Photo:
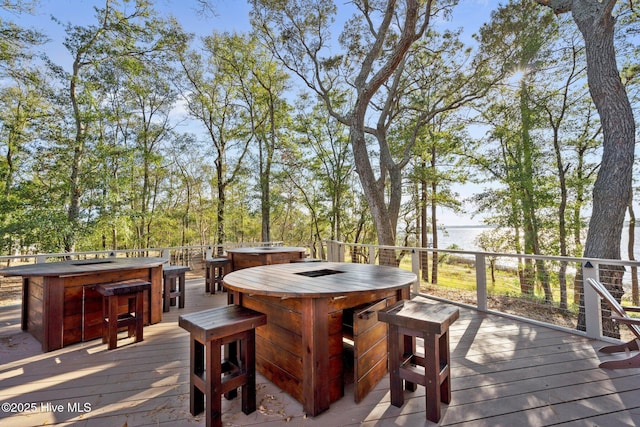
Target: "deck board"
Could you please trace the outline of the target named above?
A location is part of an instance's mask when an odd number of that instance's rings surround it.
[[[188,373],[189,335],[177,325],[178,315],[226,304],[226,293],[204,294],[204,279],[187,280],[186,309],[172,307],[170,312],[163,314],[163,322],[145,327],[145,340],[140,343],[121,341],[117,349],[110,351],[98,339],[42,354],[40,344],[28,334],[20,331],[20,306],[0,306],[0,402],[36,403],[39,409],[32,413],[13,414],[0,411],[0,423],[3,427],[48,425],[101,426],[196,426],[205,424],[204,415],[194,417],[189,414]],[[604,344],[557,330],[461,308],[460,317],[451,327],[452,402],[442,407],[441,426],[544,426],[563,425],[640,426],[640,369],[607,371],[597,368],[600,361],[616,357],[597,354],[597,348]],[[360,404],[354,404],[352,385],[347,385],[344,397],[331,405],[329,410],[315,417],[306,417],[300,404],[258,374],[257,385],[258,411],[247,416],[240,411],[240,399],[223,402],[223,423],[229,426],[372,426],[436,425],[425,420],[424,388],[419,386],[416,392],[405,392],[405,405],[401,408],[390,406],[387,375]],[[90,403],[91,412],[68,412],[68,404],[81,406]],[[64,405],[64,412],[53,412],[46,404]]]

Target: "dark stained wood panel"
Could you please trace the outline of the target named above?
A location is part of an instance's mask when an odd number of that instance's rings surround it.
[[[258,371],[300,401],[309,415],[316,415],[328,409],[332,403],[344,395],[343,310],[382,299],[382,307],[386,307],[386,300],[395,301],[409,296],[409,287],[416,279],[415,274],[396,268],[362,264],[332,263],[290,263],[256,267],[233,272],[224,276],[225,287],[234,294],[233,301],[267,315],[267,330],[257,330],[256,350],[259,360]],[[385,373],[387,360],[386,325],[376,327],[377,319],[374,311],[367,316],[359,331],[370,330],[370,334],[363,333],[361,346],[370,345],[367,349],[360,348],[357,355],[357,384],[361,384],[356,394],[358,400],[368,393]],[[269,325],[289,331],[291,335],[276,334],[276,329],[269,329]]]
[[[445,427],[538,426],[640,426],[640,369],[606,371],[597,367],[600,362],[616,358],[596,352],[605,343],[515,319],[460,308],[460,318],[450,327],[452,375],[452,402],[442,408],[443,415],[439,425]],[[189,334],[177,325],[179,315],[226,304],[226,294],[204,295],[204,279],[187,280],[187,305],[183,310],[172,309],[161,322],[145,328],[145,342],[123,346],[110,353],[98,339],[42,354],[39,342],[31,335],[20,330],[20,306],[0,306],[0,400],[4,402],[51,402],[65,405],[77,401],[91,403],[93,411],[85,413],[54,413],[45,411],[16,413],[0,412],[0,426],[60,425],[137,426],[205,426],[205,417],[189,415]],[[316,417],[307,416],[300,402],[258,374],[257,400],[262,407],[251,415],[242,414],[240,399],[223,400],[223,425],[264,427],[302,425],[312,427],[347,426],[421,426],[434,425],[425,421],[424,390],[420,385],[415,392],[405,392],[405,405],[401,408],[392,407],[388,399],[388,375],[358,405],[353,402],[353,384],[346,384],[344,397],[333,402],[329,410]]]
[[[102,336],[102,297],[93,289],[96,284],[133,279],[142,279],[152,283],[151,290],[144,297],[144,315],[146,324],[159,322],[162,318],[162,265],[166,260],[159,258],[109,258],[105,259],[32,264],[1,269],[0,276],[23,276],[23,293],[25,301],[22,323],[29,332],[41,342],[43,351],[50,351],[75,343],[95,339]]]
[[[228,249],[227,254],[231,262],[231,267],[232,271],[259,266],[285,263],[289,263],[294,260],[300,259],[306,257],[306,249],[301,247],[294,247],[277,246],[273,247],[249,247]]]

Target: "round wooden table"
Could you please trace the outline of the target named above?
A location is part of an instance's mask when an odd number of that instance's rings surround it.
[[[231,260],[231,270],[233,271],[246,268],[264,265],[287,263],[297,259],[301,259],[306,257],[306,249],[301,247],[277,246],[267,246],[263,247],[247,247],[226,249],[227,255]]]
[[[267,324],[256,331],[256,358],[258,370],[268,379],[302,403],[306,413],[312,417],[329,408],[330,404],[344,395],[343,324],[350,325],[354,344],[354,364],[355,400],[359,401],[387,373],[387,329],[385,324],[377,321],[377,310],[403,299],[410,299],[410,286],[418,279],[414,273],[393,267],[366,264],[330,263],[299,263],[277,264],[244,269],[227,274],[224,278],[225,287],[232,293],[234,302],[267,315]]]

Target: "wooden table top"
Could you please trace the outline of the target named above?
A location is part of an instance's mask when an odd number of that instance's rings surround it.
[[[224,276],[224,283],[226,287],[234,291],[245,293],[268,296],[289,297],[309,297],[313,298],[330,297],[338,297],[346,294],[366,291],[398,289],[414,283],[418,277],[412,272],[393,267],[363,264],[322,262],[320,263],[296,263],[278,264],[255,267],[235,271]]]
[[[167,260],[163,258],[139,257],[135,258],[114,258],[108,258],[85,260],[66,261],[46,263],[39,263],[10,267],[0,269],[0,276],[22,276],[26,277],[33,276],[63,276],[84,275],[108,271],[126,270],[136,268],[151,268],[159,266],[167,262]]]
[[[232,248],[226,249],[226,252],[231,253],[254,254],[266,254],[270,253],[293,252],[306,252],[306,249],[301,247],[279,246],[274,246],[270,247],[250,247]]]

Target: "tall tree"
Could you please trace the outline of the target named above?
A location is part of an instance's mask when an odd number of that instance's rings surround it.
[[[15,238],[24,234],[18,230],[26,231],[34,225],[25,219],[29,216],[24,205],[30,199],[20,192],[31,186],[32,175],[21,176],[21,171],[28,171],[31,146],[37,138],[37,124],[46,111],[45,98],[46,88],[43,77],[33,62],[38,46],[46,41],[45,36],[37,31],[23,27],[3,16],[0,20],[0,78],[2,85],[0,92],[0,152],[4,155],[0,162],[0,249],[10,250],[12,246],[21,245]],[[11,13],[18,17],[22,14],[32,13],[35,2],[28,0],[6,1],[0,3],[0,9]]]
[[[346,23],[339,39],[341,52],[330,49],[330,29],[337,10],[334,2],[320,1],[290,1],[252,0],[254,10],[252,16],[255,28],[261,32],[274,54],[314,92],[324,101],[329,114],[349,128],[355,166],[376,227],[378,244],[394,245],[403,192],[403,170],[412,157],[414,140],[394,140],[388,131],[396,124],[397,106],[402,105],[404,73],[408,72],[408,56],[423,37],[434,16],[444,16],[456,2],[452,1],[436,5],[431,1],[406,0],[402,3],[394,0],[372,2],[359,0],[350,3],[353,15]],[[393,264],[397,262],[393,254],[384,254],[380,262]],[[345,92],[353,101],[348,104],[335,104]],[[372,151],[372,141],[377,144]]]
[[[237,73],[229,64],[236,52],[227,45],[233,41],[233,35],[215,33],[203,39],[202,52],[188,51],[186,41],[179,48],[180,61],[184,74],[182,92],[187,102],[189,114],[203,125],[212,144],[214,172],[215,176],[212,184],[215,189],[217,218],[215,242],[220,246],[225,240],[225,208],[227,192],[230,185],[234,183],[244,168],[244,160],[255,137],[251,130],[258,125],[251,122],[254,118],[247,109],[251,108],[245,104],[242,91],[236,79]],[[238,42],[237,47],[246,49],[246,46]]]
[[[309,109],[309,97],[303,95],[297,104],[300,112],[295,121],[299,146],[290,147],[287,164],[294,163],[294,168],[285,168],[290,179],[303,195],[306,205],[313,213],[313,240],[319,244],[324,236],[332,240],[341,240],[343,236],[343,217],[348,215],[348,201],[353,194],[350,190],[353,161],[349,145],[348,129],[327,114],[323,103],[314,105]],[[323,220],[330,224],[327,231],[322,224]],[[300,179],[306,174],[309,179]]]
[[[541,126],[540,109],[535,103],[537,87],[534,79],[546,66],[552,43],[557,39],[557,27],[550,12],[541,10],[534,4],[525,0],[512,0],[506,5],[500,7],[493,12],[491,22],[484,24],[479,33],[479,40],[483,49],[493,52],[497,67],[505,67],[509,72],[509,78],[485,101],[491,106],[483,108],[482,115],[493,124],[492,137],[499,146],[500,156],[488,157],[481,161],[494,177],[506,185],[509,210],[505,224],[515,228],[518,240],[522,231],[522,251],[526,254],[541,254],[541,212],[548,200],[547,188],[544,184],[547,172],[539,166],[547,161],[548,154],[540,141],[539,130]],[[523,257],[520,267],[521,290],[526,295],[533,296],[537,280],[542,285],[546,302],[552,302],[552,295],[546,268],[542,261]],[[502,165],[495,165],[495,159],[502,159]],[[520,250],[518,241],[515,249]]]
[[[558,251],[552,252],[564,257],[581,255],[581,251],[576,250],[582,245],[576,245],[572,237],[572,230],[578,230],[579,242],[582,238],[581,233],[583,226],[581,215],[584,201],[582,194],[590,189],[592,184],[589,180],[575,180],[573,177],[584,172],[578,170],[584,163],[585,156],[577,148],[585,145],[585,134],[592,138],[585,129],[597,134],[588,114],[584,114],[583,103],[591,101],[585,95],[587,89],[584,84],[585,68],[583,47],[578,32],[569,28],[570,22],[562,19],[560,32],[562,36],[553,52],[549,56],[549,67],[552,71],[551,77],[539,82],[540,93],[533,101],[541,108],[546,126],[549,130],[555,157],[555,168],[557,180],[557,217]],[[560,308],[568,309],[568,293],[567,274],[568,262],[561,260],[558,275],[560,294]],[[578,217],[573,216],[579,211]],[[577,280],[574,286],[580,284]]]
[[[68,231],[64,244],[65,251],[72,251],[75,246],[81,223],[81,201],[84,190],[83,181],[87,172],[86,156],[89,145],[95,137],[94,130],[97,108],[100,102],[95,97],[95,90],[100,84],[96,71],[104,63],[127,57],[138,58],[163,46],[154,37],[159,34],[157,25],[151,24],[153,12],[151,2],[147,0],[122,0],[124,6],[133,3],[133,8],[116,9],[120,4],[114,0],[106,0],[104,8],[96,8],[97,24],[83,27],[70,24],[66,25],[67,35],[64,44],[73,58],[70,72],[65,71],[63,67],[52,64],[69,86],[67,94],[74,129],[72,135],[67,138],[68,149],[71,153],[69,168],[67,212]]]
[[[257,145],[258,182],[259,186],[262,229],[261,241],[266,242],[271,241],[272,186],[274,162],[277,151],[287,145],[287,137],[285,129],[289,128],[289,106],[285,98],[289,77],[280,64],[259,41],[254,35],[225,35],[217,51],[225,70],[236,84],[239,96],[245,109],[250,127],[249,131]]]
[[[632,109],[618,69],[614,41],[616,19],[613,15],[617,0],[604,0],[600,2],[571,0],[535,0],[540,4],[550,8],[557,14],[570,12],[584,39],[587,65],[587,76],[590,93],[599,114],[603,130],[603,147],[602,160],[593,191],[593,208],[586,240],[584,256],[608,259],[620,259],[620,242],[625,215],[631,193],[635,140],[635,123]],[[601,277],[616,298],[620,299],[623,293],[621,268],[609,267],[600,271]],[[612,335],[618,336],[618,326],[611,323],[603,326],[605,330],[611,329]],[[578,328],[584,327],[584,309],[580,309]]]
[[[432,13],[432,1],[407,0],[400,5],[394,0],[383,2],[354,1],[353,5],[357,12],[345,27],[341,40],[344,50],[343,54],[326,56],[329,26],[336,12],[334,2],[320,1],[301,2],[294,0],[285,2],[265,0],[253,0],[254,11],[252,16],[255,27],[263,33],[274,54],[310,88],[324,100],[330,114],[350,128],[350,136],[356,167],[376,225],[379,245],[394,245],[397,220],[402,192],[401,170],[407,160],[395,162],[386,140],[383,129],[368,128],[367,115],[372,114],[371,104],[382,85],[388,82],[413,44],[421,38],[429,24]],[[340,75],[347,75],[352,87],[353,102],[346,111],[338,111],[332,102],[334,90],[345,88],[338,80]],[[377,168],[372,165],[367,134],[378,138],[381,165]],[[386,180],[390,181],[388,206],[385,199]],[[380,169],[380,175],[376,177],[375,169]]]

